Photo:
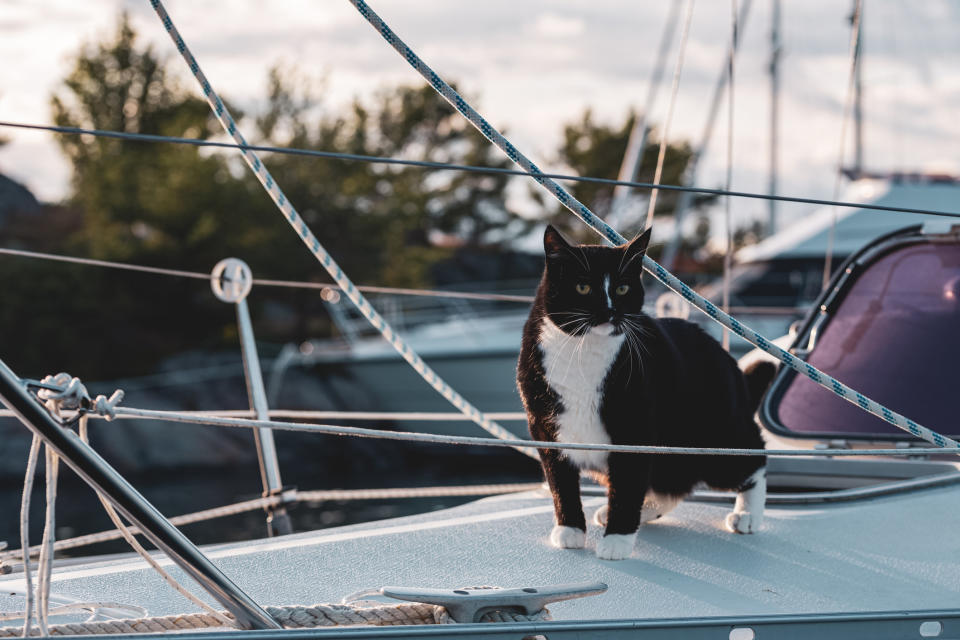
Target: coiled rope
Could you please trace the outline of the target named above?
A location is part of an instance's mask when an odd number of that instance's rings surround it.
[[[487,417],[458,393],[429,367],[417,353],[409,346],[371,305],[321,244],[280,188],[255,152],[244,149],[240,153],[281,212],[311,252],[324,267],[362,314],[383,336],[425,381],[433,387],[438,393],[490,434],[500,438],[510,438],[513,434]],[[228,110],[218,95],[214,91],[177,30],[160,0],[150,0],[153,7],[200,86],[208,103],[225,130],[238,144],[245,145],[245,140]],[[536,459],[537,455],[533,449],[521,448],[522,453]]]
[[[423,603],[403,603],[394,605],[362,606],[335,604],[276,606],[264,606],[264,610],[286,629],[360,625],[395,626],[455,623],[443,606]],[[213,629],[227,626],[219,616],[208,613],[192,613],[164,616],[61,624],[49,626],[49,636],[155,633],[196,629]],[[483,614],[479,622],[530,622],[551,620],[549,610],[545,608],[531,615],[527,615],[508,610],[497,610]],[[0,627],[0,638],[22,637],[22,630],[18,627]],[[226,612],[217,612],[231,623],[231,615]],[[34,629],[30,635],[39,636],[38,630]]]
[[[924,427],[865,396],[776,345],[754,330],[738,321],[701,296],[645,254],[643,261],[644,268],[662,283],[680,295],[688,302],[734,333],[835,394],[901,429],[940,447],[960,448],[960,442]],[[617,246],[626,243],[626,239],[577,200],[555,181],[545,176],[536,165],[520,152],[414,53],[363,0],[350,0],[356,9],[401,56],[429,82],[431,86],[486,137],[525,170],[563,205],[601,235],[607,243]]]

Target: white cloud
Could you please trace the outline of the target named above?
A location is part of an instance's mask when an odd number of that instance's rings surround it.
[[[532,28],[533,34],[546,38],[568,38],[581,35],[585,29],[585,24],[583,19],[578,17],[557,15],[556,13],[549,12],[547,13],[538,14]]]
[[[473,3],[438,0],[374,0],[373,7],[442,76],[457,81],[492,123],[507,130],[513,142],[545,167],[552,166],[562,127],[589,106],[599,118],[618,121],[642,103],[669,4],[661,0],[627,3],[617,0],[527,0],[521,11],[514,0]],[[266,5],[255,0],[168,0],[168,8],[214,86],[228,98],[247,107],[263,100],[267,67],[282,59],[314,77],[325,76],[324,100],[334,106],[388,84],[423,82],[345,1],[286,0]],[[960,41],[952,36],[960,25],[960,11],[947,0],[931,0],[916,6],[882,0],[869,4],[865,15],[866,155],[871,169],[918,168],[930,163],[957,165],[956,139],[960,138]],[[782,84],[781,193],[829,198],[836,166],[841,109],[848,70],[848,2],[813,0],[785,5]],[[79,4],[66,0],[6,0],[0,17],[0,91],[0,120],[49,123],[49,98],[82,43],[99,41],[112,32],[118,12],[126,7],[143,39],[172,58],[173,68],[192,83],[152,10],[142,1],[92,0]],[[766,190],[769,6],[755,0],[737,60],[734,187],[739,190]],[[673,126],[674,138],[698,141],[729,36],[729,3],[697,3]],[[51,135],[3,130],[14,141],[0,150],[0,170],[24,182],[43,199],[55,199],[66,194],[68,173]],[[701,166],[700,185],[719,186],[725,175],[725,113],[721,112],[715,135]],[[653,121],[663,122],[677,38]],[[762,214],[766,205],[753,201],[737,201],[735,209],[744,218]],[[781,204],[781,209],[800,214],[806,207]]]

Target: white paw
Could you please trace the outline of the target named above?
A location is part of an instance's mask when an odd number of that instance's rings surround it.
[[[596,551],[596,556],[601,559],[608,560],[621,560],[630,556],[634,548],[635,534],[612,534],[604,536],[597,544]]]
[[[585,531],[576,528],[557,525],[552,530],[550,536],[550,541],[553,546],[558,548],[573,549],[583,548],[585,544]]]
[[[735,533],[750,534],[758,531],[762,523],[762,515],[758,515],[745,512],[740,512],[734,511],[727,515],[725,524],[728,530]]]
[[[596,510],[593,516],[593,523],[599,526],[605,527],[607,523],[609,507],[607,503]]]

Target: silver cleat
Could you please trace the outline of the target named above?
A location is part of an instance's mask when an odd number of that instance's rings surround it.
[[[451,618],[459,623],[478,623],[481,616],[487,612],[509,610],[531,615],[541,610],[549,603],[600,594],[607,590],[607,584],[595,582],[562,585],[501,589],[437,589],[398,587],[383,587],[380,591],[381,595],[401,600],[440,605],[446,608]]]

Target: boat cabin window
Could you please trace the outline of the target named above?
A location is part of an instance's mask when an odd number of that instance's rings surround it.
[[[960,244],[954,242],[916,241],[906,244],[902,242],[865,265],[840,294],[839,303],[818,330],[808,362],[882,404],[938,432],[955,435],[960,432],[955,405],[957,386],[956,368],[960,362]],[[778,379],[766,402],[764,418],[775,431],[826,437],[875,437],[879,439],[913,439],[910,435],[859,409],[804,377],[788,371]]]

